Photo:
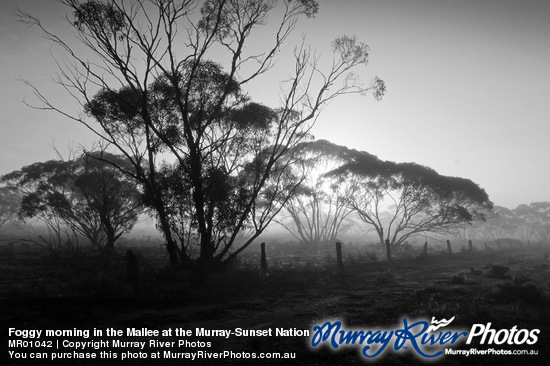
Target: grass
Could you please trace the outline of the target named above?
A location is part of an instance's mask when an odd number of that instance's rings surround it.
[[[545,258],[548,248],[525,248],[521,250],[461,252],[451,255],[440,252],[422,256],[414,249],[404,249],[390,265],[364,248],[344,245],[344,269],[337,269],[333,247],[319,248],[311,253],[303,249],[285,253],[284,248],[268,248],[268,270],[266,274],[259,269],[260,258],[253,253],[243,257],[234,267],[215,272],[204,278],[196,278],[185,272],[175,274],[168,268],[166,255],[157,249],[139,250],[139,282],[131,279],[123,256],[103,256],[91,253],[67,256],[51,256],[31,249],[13,250],[0,256],[1,305],[7,317],[3,320],[10,326],[25,326],[32,319],[34,328],[49,326],[110,327],[143,326],[159,328],[172,327],[226,329],[238,327],[256,328],[282,326],[305,329],[324,319],[340,319],[349,325],[363,328],[393,326],[405,315],[411,318],[438,319],[456,317],[455,324],[466,327],[478,323],[493,322],[493,328],[543,328],[537,349],[549,349],[550,315],[549,305],[550,269]],[[332,353],[324,351],[313,353],[295,339],[276,338],[268,347],[253,339],[230,340],[222,344],[225,349],[260,349],[270,351],[295,349],[304,364],[357,364],[362,362],[356,351]],[[392,354],[377,364],[411,364],[411,357]],[[460,364],[460,359],[448,357],[449,364]],[[475,364],[488,359],[468,359]],[[517,278],[525,278],[525,283],[514,283]],[[497,363],[506,365],[506,360],[498,359]]]

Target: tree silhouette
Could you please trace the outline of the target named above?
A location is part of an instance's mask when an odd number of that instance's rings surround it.
[[[346,186],[344,199],[349,207],[357,213],[358,217],[376,232],[382,245],[388,240],[390,246],[398,246],[410,237],[427,232],[438,233],[447,233],[452,229],[461,224],[484,219],[485,210],[493,206],[485,191],[468,179],[442,176],[432,169],[413,163],[396,163],[380,160],[376,157],[365,152],[347,150],[348,161],[327,174],[333,181],[333,186],[342,190],[342,186]]]
[[[16,191],[8,187],[0,187],[0,228],[2,228],[6,223],[15,218],[19,209],[21,197]]]
[[[526,226],[528,227],[531,234],[535,234],[541,242],[546,242],[550,241],[550,202],[534,202],[528,205],[524,204],[520,205],[512,211],[517,218],[521,221],[521,227]]]
[[[491,211],[486,214],[486,220],[480,225],[479,230],[484,237],[496,241],[500,239],[513,237],[519,226],[520,222],[512,210],[505,207],[495,205]]]
[[[384,83],[376,77],[368,86],[361,84],[354,69],[368,62],[369,48],[351,36],[342,36],[334,41],[332,63],[325,72],[320,69],[318,56],[306,46],[297,47],[292,58],[294,62],[293,72],[282,84],[281,106],[270,108],[254,103],[243,89],[249,82],[259,78],[273,66],[279,51],[302,16],[312,17],[318,12],[318,3],[313,0],[290,1],[261,0],[151,1],[92,1],[62,0],[72,14],[70,21],[79,42],[92,52],[85,52],[46,30],[39,20],[27,14],[20,14],[25,21],[41,28],[47,38],[65,51],[68,60],[58,63],[61,69],[59,82],[83,107],[85,115],[70,115],[57,107],[38,90],[34,89],[44,109],[55,110],[83,124],[131,162],[132,169],[119,168],[141,184],[151,207],[155,209],[160,228],[165,237],[172,266],[177,265],[179,252],[175,238],[197,238],[201,264],[231,259],[257,238],[287,202],[304,178],[305,170],[300,174],[297,146],[309,138],[309,132],[323,106],[339,95],[370,92],[379,99],[385,91]],[[269,35],[263,34],[261,50],[248,41],[263,26]],[[172,194],[178,191],[188,195],[179,207],[174,207]],[[233,248],[236,237],[246,231],[249,237],[239,248]],[[180,177],[181,186],[167,186],[174,176]],[[188,235],[173,231],[185,227]]]
[[[346,220],[352,212],[343,198],[348,195],[345,191],[348,187],[344,185],[340,186],[331,185],[331,180],[325,177],[324,173],[336,168],[345,162],[347,148],[333,144],[325,139],[306,143],[301,148],[302,161],[309,169],[309,173],[300,185],[293,196],[289,199],[284,207],[284,212],[276,221],[282,226],[302,244],[312,244],[324,242],[330,242],[336,240],[339,233],[348,228]]]
[[[137,221],[138,216],[142,211],[139,192],[133,182],[111,165],[94,157],[106,158],[124,165],[124,160],[103,152],[95,152],[69,161],[53,160],[32,164],[5,175],[0,179],[12,189],[17,189],[22,196],[19,214],[22,218],[39,218],[50,228],[57,228],[60,222],[76,233],[88,239],[93,246],[103,249],[112,250],[117,239],[126,231],[130,230]]]

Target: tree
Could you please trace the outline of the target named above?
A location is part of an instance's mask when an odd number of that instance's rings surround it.
[[[230,259],[242,251],[258,237],[296,190],[304,175],[297,175],[299,161],[296,147],[309,138],[309,132],[323,106],[339,95],[370,92],[379,99],[386,90],[383,81],[375,77],[369,85],[361,84],[354,69],[368,62],[369,47],[353,37],[341,36],[333,42],[334,53],[331,66],[324,73],[318,65],[318,57],[303,45],[295,50],[293,74],[284,81],[281,106],[272,109],[253,102],[243,87],[267,72],[276,61],[276,56],[302,16],[313,17],[319,9],[315,0],[213,0],[91,1],[63,0],[72,14],[70,21],[79,42],[87,47],[90,53],[83,53],[43,27],[39,20],[27,14],[21,14],[22,19],[41,28],[48,39],[66,51],[67,61],[58,63],[61,69],[59,82],[83,108],[86,114],[74,116],[59,109],[38,90],[34,89],[45,110],[55,110],[83,124],[126,157],[133,169],[118,168],[141,184],[150,204],[155,210],[174,267],[178,261],[178,248],[174,237],[194,237],[198,241],[201,264]],[[264,36],[263,49],[255,49],[248,39],[271,18],[277,16],[279,21],[266,29],[271,32],[271,38]],[[176,210],[171,205],[173,193],[184,188],[190,198]],[[240,248],[233,248],[237,235],[248,230],[252,234]],[[166,187],[174,174],[180,177],[183,187]],[[191,236],[174,233],[174,229],[182,224]],[[161,165],[161,153],[168,164]]]
[[[550,202],[534,202],[528,205],[524,204],[520,205],[512,211],[514,214],[522,223],[521,228],[527,227],[530,234],[535,234],[542,242],[546,242],[550,241]],[[531,235],[527,236],[531,238]]]
[[[325,175],[333,179],[333,186],[347,186],[345,199],[348,206],[357,214],[359,218],[376,232],[382,245],[388,242],[390,246],[397,246],[413,236],[428,232],[435,233],[447,233],[452,229],[461,224],[484,219],[484,210],[493,206],[485,191],[468,179],[442,176],[432,169],[413,163],[396,163],[380,160],[371,154],[349,150],[350,158],[348,162]]]
[[[486,215],[486,219],[484,223],[482,223],[479,229],[481,233],[484,237],[489,238],[494,241],[498,241],[500,239],[510,238],[514,236],[518,228],[519,223],[514,213],[506,207],[498,206],[494,206],[491,212]]]
[[[97,159],[98,157],[107,158],[111,161],[118,161],[123,166],[124,160],[100,151],[67,161],[53,160],[32,164],[3,176],[1,180],[11,188],[19,190],[22,196],[19,214],[23,218],[39,218],[52,230],[62,233],[61,223],[69,228],[65,233],[73,232],[88,239],[93,246],[103,249],[112,250],[117,239],[125,232],[130,230],[137,221],[138,216],[142,211],[140,199],[141,194],[133,182],[111,165]],[[68,234],[68,239],[74,235]]]
[[[18,210],[20,206],[20,201],[21,197],[14,190],[7,187],[0,187],[0,228],[2,228],[5,224],[11,220],[16,217]]]
[[[347,149],[324,140],[306,143],[301,150],[302,160],[309,168],[309,173],[298,188],[295,193],[286,203],[284,207],[285,215],[281,215],[277,222],[302,243],[309,244],[334,241],[340,232],[348,228],[346,220],[352,212],[342,197],[348,196],[345,191],[341,191],[337,188],[347,189],[345,185],[337,187],[330,186],[330,179],[326,179],[323,174],[342,164],[346,158],[345,153]]]

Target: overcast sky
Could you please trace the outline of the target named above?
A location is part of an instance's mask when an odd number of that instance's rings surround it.
[[[550,1],[468,0],[364,0],[342,1],[322,0],[318,17],[300,23],[292,42],[297,42],[306,33],[306,41],[319,50],[322,56],[330,57],[330,41],[341,34],[354,34],[371,47],[371,62],[361,75],[366,82],[376,74],[386,82],[387,94],[381,102],[359,97],[341,97],[325,109],[314,130],[314,136],[377,155],[381,159],[426,165],[445,175],[469,178],[485,189],[495,204],[513,208],[522,203],[550,200]],[[28,164],[54,158],[53,144],[63,153],[72,145],[89,144],[95,140],[83,127],[54,113],[32,110],[21,103],[25,99],[32,101],[32,91],[17,79],[22,77],[38,85],[47,93],[51,87],[48,81],[56,69],[49,52],[49,46],[38,31],[17,23],[12,10],[16,6],[42,19],[46,26],[63,31],[64,8],[52,0],[2,0],[0,4],[0,175]],[[279,89],[277,68],[249,90],[252,97],[271,106]],[[55,91],[55,97],[74,111],[69,99]],[[288,44],[282,52],[292,51],[293,44]],[[281,67],[291,57],[280,58]]]

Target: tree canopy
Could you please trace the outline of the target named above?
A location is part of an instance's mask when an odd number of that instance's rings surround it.
[[[550,241],[550,202],[533,202],[528,205],[524,204],[520,205],[512,211],[516,217],[521,221],[518,229],[525,228],[528,230],[528,237],[532,236],[543,242],[547,242]]]
[[[360,81],[356,70],[368,63],[369,47],[352,36],[342,36],[333,41],[333,63],[325,70],[320,67],[317,55],[303,44],[294,51],[292,72],[282,83],[279,107],[270,107],[254,102],[244,89],[250,81],[261,77],[275,64],[279,52],[301,17],[312,17],[318,12],[318,2],[313,0],[272,0],[138,1],[62,0],[70,12],[69,20],[77,39],[88,51],[83,51],[45,29],[39,20],[27,14],[21,14],[24,20],[41,28],[47,38],[65,51],[68,61],[58,63],[61,69],[59,83],[83,107],[84,115],[71,115],[55,106],[43,93],[34,89],[44,108],[60,112],[92,130],[112,149],[123,155],[130,164],[130,169],[111,162],[142,185],[148,205],[155,210],[159,228],[164,234],[172,265],[189,255],[187,248],[191,245],[199,246],[201,263],[231,259],[258,237],[291,197],[307,173],[307,168],[300,163],[298,146],[309,139],[309,132],[323,106],[336,97],[346,94],[371,94],[379,100],[385,92],[384,82],[376,77],[366,85]],[[249,39],[262,27],[268,34],[258,49]],[[246,232],[250,235],[240,247],[234,248],[236,237]]]
[[[333,144],[326,140],[319,140],[303,143],[300,147],[301,162],[308,167],[309,172],[294,194],[287,202],[282,213],[276,221],[300,242],[304,244],[311,244],[335,241],[340,233],[349,227],[347,220],[352,211],[347,205],[344,199],[346,192],[337,188],[347,189],[347,187],[331,185],[331,180],[326,178],[324,174],[346,162],[349,157],[348,148]]]
[[[112,249],[117,239],[137,222],[138,216],[142,211],[140,198],[141,194],[133,182],[111,165],[97,158],[108,158],[112,161],[117,161],[121,164],[125,161],[118,157],[102,152],[98,152],[91,154],[86,154],[78,158],[66,161],[56,160],[35,163],[3,176],[1,181],[21,193],[21,202],[18,215],[23,218],[38,218],[48,223],[54,220],[59,221],[90,241],[92,245],[102,249]]]
[[[396,163],[382,160],[366,152],[347,149],[343,149],[347,161],[324,176],[331,179],[333,188],[346,192],[342,198],[350,209],[357,213],[358,217],[377,233],[381,244],[388,240],[390,245],[399,245],[412,236],[428,232],[446,232],[460,224],[484,219],[486,210],[493,207],[486,192],[471,180],[463,178],[442,176],[430,168],[413,163]]]
[[[11,220],[16,217],[18,211],[20,206],[20,202],[21,198],[17,191],[12,189],[8,187],[0,187],[0,229],[4,225]]]

